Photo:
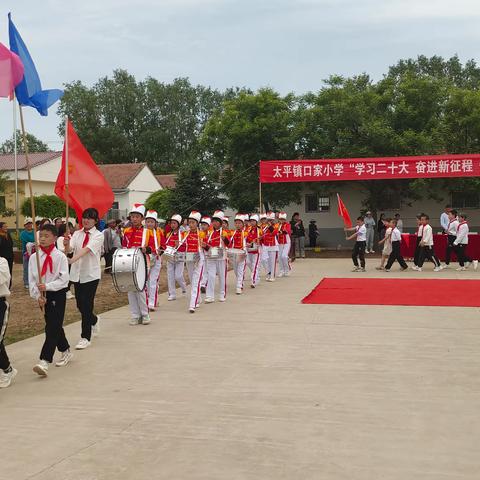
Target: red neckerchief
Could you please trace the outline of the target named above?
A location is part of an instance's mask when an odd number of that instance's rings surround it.
[[[41,274],[42,278],[47,272],[47,269],[50,268],[50,273],[53,273],[53,260],[51,256],[51,253],[55,247],[54,243],[48,247],[44,247],[40,246],[40,248],[46,255],[46,257],[44,261],[42,267]]]
[[[82,248],[85,248],[87,245],[89,241],[90,232],[85,230],[84,231],[85,236],[82,244]]]
[[[457,227],[457,235],[460,228],[461,225],[467,224],[467,223],[465,220],[464,222],[460,222],[458,226]]]

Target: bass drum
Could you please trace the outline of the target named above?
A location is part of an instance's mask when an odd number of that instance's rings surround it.
[[[147,278],[147,264],[145,255],[140,248],[131,248],[129,249],[117,249],[114,253],[112,261],[112,278],[115,289],[120,293],[142,291],[145,289]]]

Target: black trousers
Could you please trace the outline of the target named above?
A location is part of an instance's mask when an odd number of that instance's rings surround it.
[[[92,326],[97,323],[97,316],[93,313],[94,305],[94,300],[99,281],[98,279],[93,281],[84,283],[74,282],[75,294],[77,307],[81,314],[82,320],[82,328],[81,337],[91,341],[91,334]]]
[[[366,241],[356,241],[352,252],[352,260],[356,268],[357,267],[359,266],[358,262],[358,258],[360,261],[360,266],[365,269],[365,257]]]
[[[395,261],[396,259],[403,269],[409,268],[408,267],[403,257],[400,252],[401,242],[402,241],[392,241],[392,251],[388,259],[385,269],[390,269]]]
[[[445,265],[449,265],[451,257],[451,253],[455,251],[456,249],[454,245],[453,245],[456,238],[456,236],[454,235],[448,235],[447,238],[447,245],[445,259]]]
[[[10,366],[10,362],[4,346],[4,339],[6,331],[8,320],[9,308],[9,304],[6,302],[5,297],[1,297],[0,300],[0,369],[6,371]]]
[[[40,355],[40,359],[51,363],[57,347],[60,352],[64,352],[70,348],[68,341],[67,341],[63,327],[66,303],[66,288],[59,291],[46,291],[46,302],[44,310],[45,326],[45,340]]]
[[[434,252],[434,251],[433,247],[425,246],[421,247],[420,246],[420,250],[418,267],[422,267],[424,263],[425,259],[428,259],[434,263],[435,267],[439,267],[440,263]]]
[[[114,248],[108,252],[105,252],[104,256],[105,260],[105,268],[104,272],[110,274],[112,273],[111,269],[114,252],[116,251],[116,248]]]
[[[415,252],[413,261],[415,266],[419,266],[419,260],[421,248],[420,245],[421,237],[420,237],[417,235]]]
[[[458,244],[455,248],[455,250],[458,260],[460,267],[464,267],[465,262],[472,262],[471,258],[467,256],[466,251],[468,245],[466,244]]]

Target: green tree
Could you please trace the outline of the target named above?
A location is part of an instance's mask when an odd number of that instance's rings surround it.
[[[36,215],[45,218],[64,217],[66,212],[66,206],[64,202],[55,195],[42,195],[34,197]],[[21,213],[25,216],[32,216],[30,197],[24,199],[21,208]],[[75,218],[76,214],[74,210],[70,208],[69,211],[71,217]]]
[[[30,153],[41,152],[45,152],[49,151],[48,145],[41,140],[34,136],[33,134],[27,133],[26,138],[27,138],[28,148]],[[14,135],[9,139],[5,140],[0,146],[0,153],[5,154],[10,154],[14,153]],[[23,137],[20,131],[17,129],[17,153],[24,153]]]
[[[145,205],[146,209],[151,210],[156,210],[160,218],[166,219],[171,212],[170,206],[172,202],[171,202],[170,198],[172,194],[170,189],[163,189],[152,193],[146,200]]]

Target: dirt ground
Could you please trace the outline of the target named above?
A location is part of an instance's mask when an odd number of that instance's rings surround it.
[[[13,274],[13,284],[9,301],[11,308],[10,317],[6,335],[6,344],[10,344],[38,334],[42,333],[44,329],[44,321],[43,316],[36,302],[30,298],[28,291],[23,287],[22,266],[15,264]],[[103,274],[95,299],[95,311],[100,314],[103,312],[123,306],[128,303],[127,294],[121,294],[117,293],[113,286],[111,276],[107,274]],[[80,320],[80,315],[76,307],[75,299],[67,300],[67,306],[65,316],[65,325]],[[167,288],[166,279],[166,269],[162,267],[160,278],[160,292],[164,292]],[[73,294],[73,285],[71,290]]]

